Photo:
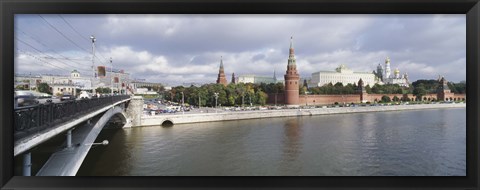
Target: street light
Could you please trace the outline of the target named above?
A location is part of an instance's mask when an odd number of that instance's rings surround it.
[[[184,114],[184,92],[181,92],[182,96],[182,114]]]
[[[242,109],[244,109],[244,94],[242,92]]]
[[[105,146],[109,144],[109,141],[107,140],[103,140],[102,142],[98,143],[94,143],[84,144],[87,145],[101,145]]]
[[[275,108],[277,105],[277,96],[278,92],[276,92],[275,95]]]
[[[251,96],[251,94],[249,94],[249,97],[250,107],[252,107]]]
[[[93,34],[90,38],[92,42],[92,67],[93,73],[91,83],[92,93],[95,93],[94,83],[93,81],[95,77],[95,66],[94,62],[95,54],[95,43],[96,39]]]
[[[306,106],[308,106],[308,91],[305,91],[305,98]]]
[[[198,104],[199,110],[201,108],[201,104],[200,93],[198,95],[199,100],[198,98]]]
[[[219,93],[215,92],[214,94],[215,98],[215,110],[217,113],[217,101]]]
[[[113,97],[114,92],[113,94],[113,82],[114,84],[113,77],[113,62],[112,57],[110,57],[111,69],[111,74],[110,72],[111,76],[111,94]]]

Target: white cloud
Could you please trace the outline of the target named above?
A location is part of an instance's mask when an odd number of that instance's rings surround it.
[[[181,81],[196,82],[212,82],[216,80],[220,58],[222,55],[228,79],[233,71],[237,76],[243,74],[254,74],[272,76],[274,68],[279,78],[285,71],[288,57],[289,37],[293,35],[298,67],[301,76],[309,76],[313,72],[321,70],[332,70],[341,64],[345,64],[353,70],[371,72],[379,63],[383,63],[386,56],[390,56],[393,69],[398,67],[402,73],[407,72],[412,80],[435,77],[444,74],[448,80],[457,81],[466,79],[465,66],[466,28],[465,15],[87,15],[63,15],[81,33],[85,35],[87,39],[81,39],[63,25],[57,26],[84,49],[90,50],[91,46],[88,36],[95,33],[97,40],[97,52],[106,58],[113,57],[114,67],[123,69],[135,78],[143,78],[157,82],[173,83]],[[44,47],[22,34],[20,37],[44,52],[48,52],[52,49],[67,57],[90,58],[89,52],[82,51],[33,16],[20,17],[16,23],[22,30],[48,46]],[[61,69],[53,68],[40,64],[34,59],[20,56],[15,70],[21,72],[66,72]],[[18,47],[24,51],[36,52],[27,46],[17,43]],[[64,23],[55,16],[46,18],[53,23]],[[87,59],[81,67],[88,70],[90,65]],[[52,61],[62,68],[63,63]],[[109,64],[103,61],[96,64]]]

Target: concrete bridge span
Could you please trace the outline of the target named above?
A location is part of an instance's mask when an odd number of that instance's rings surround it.
[[[62,150],[54,153],[48,160],[40,170],[38,171],[37,176],[75,176],[87,155],[89,151],[92,147],[94,142],[98,135],[104,127],[109,121],[113,117],[117,117],[121,119],[126,125],[127,121],[127,117],[126,114],[121,106],[111,106],[99,119],[94,122],[85,125],[73,130],[72,135],[72,140],[70,148],[68,146]]]

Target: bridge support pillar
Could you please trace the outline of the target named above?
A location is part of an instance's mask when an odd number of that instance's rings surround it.
[[[71,129],[67,131],[67,136],[66,134],[67,138],[67,149],[73,148],[72,147],[72,130],[74,129]]]
[[[143,106],[144,102],[143,97],[139,96],[135,96],[133,97],[132,97],[128,106],[126,110],[127,117],[129,118],[131,122],[131,126],[133,127],[137,126],[141,126],[141,116],[143,113]]]
[[[31,176],[31,152],[30,152],[23,154],[23,176]]]

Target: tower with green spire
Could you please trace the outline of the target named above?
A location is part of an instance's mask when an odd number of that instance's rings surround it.
[[[286,74],[284,75],[285,81],[285,104],[290,107],[298,107],[299,105],[299,75],[296,68],[296,60],[294,55],[293,40],[293,35],[291,38],[290,45],[288,62]]]

